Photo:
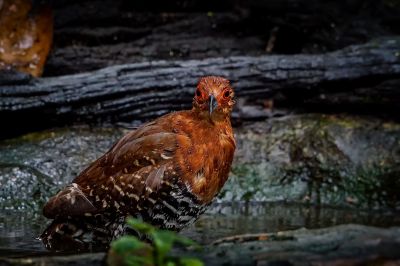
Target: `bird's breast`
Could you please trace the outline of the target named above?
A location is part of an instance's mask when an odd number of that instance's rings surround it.
[[[203,127],[199,127],[199,130],[190,132],[178,142],[180,147],[177,153],[177,162],[181,172],[181,177],[190,192],[192,192],[199,200],[205,204],[210,203],[222,188],[228,177],[232,161],[235,148],[235,142],[233,136],[232,131],[225,128]]]

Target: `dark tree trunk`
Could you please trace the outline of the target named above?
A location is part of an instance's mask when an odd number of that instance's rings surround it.
[[[322,103],[339,106],[344,98],[349,104],[361,105],[368,109],[370,105],[383,105],[394,108],[399,102],[400,59],[399,52],[400,41],[396,37],[372,41],[364,45],[354,46],[335,52],[321,55],[269,56],[248,56],[180,61],[157,61],[115,66],[88,73],[56,77],[27,80],[23,78],[0,84],[0,118],[3,124],[18,123],[17,127],[4,127],[1,133],[3,137],[13,133],[11,128],[22,131],[76,122],[121,121],[143,121],[166,113],[172,110],[190,108],[195,85],[199,77],[207,75],[221,75],[231,79],[240,100],[238,106],[245,107],[247,102],[255,105],[259,104],[258,108],[238,108],[235,113],[235,119],[259,119],[269,114],[262,107],[265,99],[275,99],[281,105],[293,103],[299,107],[307,107],[307,103],[314,104]],[[337,102],[338,96],[341,100]]]
[[[152,0],[148,1],[98,0],[69,1],[59,0],[53,2],[55,15],[54,48],[45,69],[45,77],[91,71],[113,65],[159,60],[199,59],[240,55],[261,55],[267,52],[280,54],[319,53],[337,50],[350,45],[363,43],[380,36],[389,36],[400,34],[397,26],[400,22],[399,12],[397,8],[388,5],[387,1],[353,0],[322,1],[310,0],[253,0],[249,1],[225,0],[213,2],[194,0],[170,1]]]

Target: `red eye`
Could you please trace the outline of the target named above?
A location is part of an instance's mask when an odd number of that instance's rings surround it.
[[[195,94],[196,94],[197,97],[200,97],[202,94],[200,90],[198,89],[197,89]]]
[[[224,98],[228,98],[231,94],[230,90],[226,90],[223,95]]]

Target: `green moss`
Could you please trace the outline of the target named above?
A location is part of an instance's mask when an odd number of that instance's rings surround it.
[[[400,199],[399,197],[400,185],[400,169],[396,168],[392,169],[376,165],[378,166],[371,166],[368,168],[361,168],[356,169],[355,174],[350,176],[343,180],[343,190],[346,194],[346,196],[356,200],[356,204],[365,207],[375,207],[382,206],[392,208],[396,207]]]
[[[219,196],[221,198],[225,198],[228,191],[231,193],[231,200],[250,201],[254,198],[255,194],[260,191],[260,181],[259,174],[256,170],[254,166],[246,164],[240,164],[242,165],[237,165],[233,167],[231,173],[230,180],[222,192]]]
[[[245,135],[241,135],[240,143],[248,143],[246,155],[254,154],[252,158],[241,159],[235,163],[230,180],[221,196],[226,200],[241,200],[246,201],[257,200],[301,202],[308,202],[340,206],[355,206],[364,208],[377,207],[394,207],[399,201],[396,192],[400,190],[393,167],[399,163],[400,147],[399,124],[388,122],[382,123],[370,118],[362,119],[357,117],[326,115],[305,115],[271,121],[266,134],[250,132]]]

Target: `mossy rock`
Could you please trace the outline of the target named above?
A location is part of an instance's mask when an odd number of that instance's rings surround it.
[[[124,132],[118,129],[102,128],[93,129],[86,127],[78,127],[71,129],[67,128],[28,134],[18,138],[0,142],[0,209],[24,209],[37,211],[44,203],[62,187],[69,182],[94,160],[107,150]]]
[[[316,114],[290,116],[249,124],[236,129],[237,148],[230,178],[217,200],[222,202],[235,201],[280,201],[325,204],[337,206],[353,206],[363,208],[400,208],[399,198],[400,184],[399,178],[400,148],[400,124],[385,121],[378,119],[347,116],[321,115]],[[0,209],[16,209],[23,208],[37,211],[43,203],[60,188],[69,182],[90,163],[111,147],[114,142],[127,131],[121,129],[74,127],[29,134],[15,139],[0,142]]]
[[[236,135],[238,146],[231,178],[221,194],[220,201],[233,200],[273,201],[306,202],[319,204],[355,206],[365,208],[400,208],[400,198],[398,194],[400,190],[400,172],[398,166],[400,162],[400,125],[396,123],[386,122],[377,119],[345,116],[323,115],[299,115],[270,120],[256,123],[238,129]]]

